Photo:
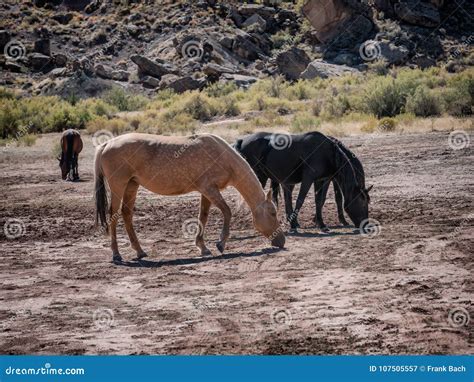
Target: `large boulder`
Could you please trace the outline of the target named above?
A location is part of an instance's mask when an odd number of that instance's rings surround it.
[[[408,23],[419,26],[428,27],[434,27],[439,25],[441,21],[439,12],[436,6],[431,3],[421,2],[417,0],[403,0],[395,5],[394,9],[397,16],[402,20]]]
[[[397,46],[392,43],[388,42],[381,42],[377,44],[379,44],[380,50],[380,58],[382,58],[390,64],[400,65],[405,63],[408,58],[410,53],[408,49],[404,46]]]
[[[346,21],[352,18],[353,14],[352,9],[345,4],[343,0],[309,0],[302,6],[302,11],[313,27],[315,29],[317,38],[324,43],[331,41],[338,33],[338,26],[340,26]]]
[[[264,18],[257,14],[254,14],[248,18],[242,23],[242,27],[245,28],[254,28],[260,31],[260,32],[264,32],[267,27],[267,23]]]
[[[118,81],[128,81],[129,75],[128,71],[122,70],[115,70],[102,64],[97,64],[94,68],[96,75],[102,78],[106,79],[110,79]]]
[[[328,63],[319,59],[311,62],[306,69],[301,75],[301,79],[312,79],[317,77],[322,78],[327,78],[331,77],[340,76],[350,73],[358,73],[358,70],[344,65],[337,65]]]
[[[3,52],[5,47],[9,41],[10,41],[11,37],[9,32],[5,30],[0,30],[0,52],[4,53]]]
[[[49,56],[51,55],[51,48],[50,39],[46,38],[47,39],[39,39],[34,42],[34,51],[38,53],[40,53],[44,55]]]
[[[40,53],[33,53],[29,55],[28,54],[28,58],[29,64],[34,71],[38,72],[42,72],[46,73],[52,69],[52,62],[51,58],[47,56]]]
[[[161,80],[160,85],[160,89],[164,89],[169,88],[173,89],[177,93],[181,93],[189,90],[193,90],[202,89],[206,85],[207,81],[205,78],[196,78],[191,76],[187,76],[181,77],[174,75],[171,74],[163,76]]]
[[[171,74],[178,74],[179,71],[173,64],[162,61],[153,61],[146,57],[141,55],[132,55],[131,59],[138,67],[140,75],[148,75],[153,77],[160,78],[164,75]]]
[[[245,17],[249,17],[255,14],[257,14],[265,19],[267,19],[273,17],[276,13],[276,9],[271,7],[267,7],[262,5],[256,4],[243,4],[245,5],[241,5],[238,9],[239,14]]]
[[[304,50],[294,47],[287,51],[280,53],[276,58],[276,62],[280,72],[289,80],[295,80],[299,79],[301,74],[306,68],[311,61],[310,59]]]
[[[329,44],[332,50],[352,49],[367,38],[373,29],[373,24],[370,18],[370,12],[362,5],[357,2],[346,0],[308,0],[303,6],[302,10],[304,14],[314,28],[317,39],[321,42]]]
[[[238,87],[247,88],[252,84],[256,82],[257,82],[258,78],[251,76],[236,74],[223,74],[221,78],[224,80],[231,82],[234,82]]]

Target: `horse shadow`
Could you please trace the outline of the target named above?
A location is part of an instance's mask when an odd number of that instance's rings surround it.
[[[143,259],[135,259],[128,261],[117,261],[113,262],[114,265],[136,268],[140,267],[145,268],[159,268],[163,266],[174,266],[198,264],[213,261],[217,261],[228,260],[238,258],[245,258],[262,256],[267,255],[281,251],[286,249],[272,248],[267,248],[255,252],[245,253],[240,252],[223,254],[216,256],[212,256],[188,258],[156,261]]]
[[[349,236],[360,235],[360,231],[354,227],[343,227],[346,228],[353,228],[353,231],[349,232],[334,231],[334,229],[341,228],[340,226],[329,226],[330,231],[326,232],[308,232],[292,231],[292,230],[285,232],[286,236],[309,238],[325,238],[339,236]]]

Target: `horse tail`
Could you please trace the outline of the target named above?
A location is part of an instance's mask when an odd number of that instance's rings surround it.
[[[66,162],[68,166],[68,170],[69,172],[69,167],[71,164],[73,156],[73,148],[75,136],[73,133],[70,133],[66,135]]]
[[[105,228],[105,229],[108,234],[108,225],[106,215],[108,208],[108,202],[103,171],[101,163],[102,155],[103,150],[105,145],[100,145],[96,150],[94,164],[95,168],[95,200],[96,218],[95,222],[96,228],[100,222],[101,226]]]
[[[241,152],[241,148],[243,140],[242,139],[238,139],[232,146],[236,151],[240,153]]]

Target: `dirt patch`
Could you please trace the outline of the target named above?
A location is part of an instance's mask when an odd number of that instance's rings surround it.
[[[128,261],[122,266],[112,264],[108,238],[93,228],[92,177],[93,148],[90,137],[85,136],[85,150],[80,160],[81,182],[72,184],[60,180],[59,166],[50,152],[59,135],[46,135],[30,148],[2,147],[0,157],[1,227],[9,219],[18,219],[23,235],[12,240],[0,235],[0,315],[1,321],[0,352],[6,354],[157,354],[233,353],[310,354],[467,353],[472,351],[473,290],[472,273],[474,172],[472,147],[454,151],[448,146],[447,133],[404,135],[392,134],[343,138],[344,142],[360,157],[365,167],[369,184],[374,184],[370,216],[381,223],[381,233],[374,237],[355,235],[353,229],[338,227],[333,196],[329,195],[324,214],[326,222],[333,228],[329,234],[320,233],[313,225],[314,195],[309,195],[301,213],[299,234],[288,236],[286,250],[275,250],[254,231],[249,213],[234,190],[223,193],[234,213],[229,244],[225,254],[201,259],[191,239],[183,237],[182,226],[184,220],[197,217],[199,198],[197,194],[174,197],[163,197],[140,190],[135,215],[136,230],[143,246],[151,256],[140,264],[131,260],[134,256],[122,225],[118,227],[121,252]],[[217,241],[222,221],[220,213],[213,208],[206,233],[208,243]]]

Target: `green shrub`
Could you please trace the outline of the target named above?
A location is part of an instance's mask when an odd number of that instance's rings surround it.
[[[425,117],[440,115],[442,111],[442,105],[440,97],[423,85],[419,87],[415,90],[414,94],[408,96],[405,108],[406,112],[415,114],[416,116]]]
[[[25,134],[27,135],[23,135],[18,138],[17,145],[21,146],[25,146],[29,147],[34,145],[35,144],[37,139],[37,135],[31,134]]]
[[[134,111],[143,109],[148,103],[149,99],[143,96],[139,95],[135,95],[127,94],[126,91],[119,87],[115,87],[106,93],[103,98],[109,104],[114,106],[120,111]]]
[[[4,99],[0,99],[0,130],[1,138],[5,139],[15,135],[20,121],[22,117],[22,114],[19,105],[20,102],[14,99],[2,98]]]
[[[216,82],[206,87],[205,92],[208,96],[216,98],[226,96],[230,94],[238,89],[236,84],[233,82]]]
[[[292,120],[290,131],[297,133],[309,131],[313,131],[320,126],[321,122],[320,119],[307,112],[303,112],[301,113],[297,113]]]
[[[444,102],[444,107],[447,114],[454,116],[459,117],[473,114],[472,105],[472,99],[467,91],[460,91],[455,88],[448,88],[441,91],[441,96]]]
[[[373,114],[379,118],[387,116],[392,117],[399,113],[404,105],[404,96],[395,82],[395,80],[389,77],[376,77],[368,82],[364,89],[360,98],[355,102],[358,104],[357,108],[361,111],[371,114]]]
[[[195,119],[201,121],[207,121],[213,116],[217,114],[217,111],[206,96],[202,94],[197,93],[191,95],[185,102],[183,106],[183,111],[188,114]]]
[[[378,129],[382,131],[387,132],[395,130],[396,126],[396,120],[392,118],[386,117],[384,118],[382,118],[378,123]]]

